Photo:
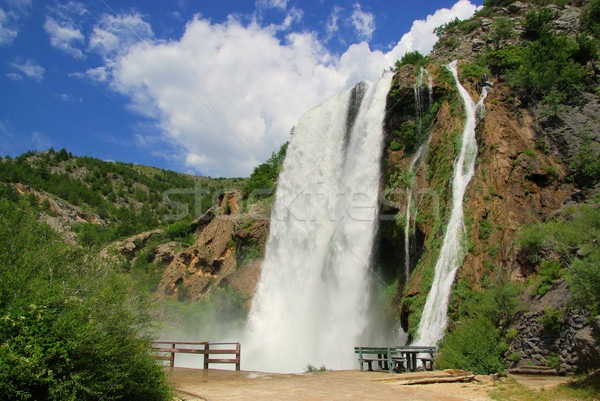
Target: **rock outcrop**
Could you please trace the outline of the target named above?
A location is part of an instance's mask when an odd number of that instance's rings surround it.
[[[268,220],[264,219],[255,220],[250,216],[241,215],[239,205],[239,193],[226,193],[220,198],[218,203],[203,216],[190,224],[195,233],[195,243],[172,258],[169,254],[166,260],[171,259],[164,271],[157,293],[159,299],[171,298],[188,299],[193,302],[203,297],[209,296],[213,289],[223,285],[229,285],[244,296],[250,298],[260,277],[261,258],[256,256],[263,256],[268,228]]]

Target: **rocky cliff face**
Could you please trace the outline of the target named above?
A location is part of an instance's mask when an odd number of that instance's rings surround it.
[[[239,193],[225,193],[219,203],[203,216],[191,223],[194,230],[195,241],[193,245],[173,256],[165,269],[156,294],[159,299],[171,298],[188,299],[193,302],[203,297],[209,296],[212,290],[220,286],[228,285],[250,299],[260,276],[260,263],[264,254],[268,225],[268,220],[263,218],[255,219],[250,215],[241,213],[239,209]]]
[[[411,334],[415,329],[430,286],[448,214],[452,168],[458,150],[457,137],[462,129],[464,114],[455,87],[442,64],[459,58],[459,78],[474,99],[478,98],[482,83],[488,81],[494,84],[485,101],[486,110],[477,127],[478,152],[475,175],[470,184],[464,202],[468,252],[457,274],[455,286],[477,290],[505,276],[514,282],[527,283],[538,279],[539,266],[524,255],[518,243],[520,229],[525,225],[555,217],[566,207],[593,200],[595,191],[586,188],[598,183],[584,182],[572,165],[584,143],[600,144],[600,117],[597,92],[589,91],[580,105],[567,105],[551,114],[547,105],[536,102],[527,102],[498,75],[474,67],[473,63],[492,47],[518,44],[522,39],[525,14],[536,7],[529,3],[515,2],[505,8],[490,8],[445,34],[422,66],[432,78],[433,95],[424,113],[418,110],[416,83],[420,68],[407,64],[397,70],[388,100],[388,116],[386,122],[388,141],[383,168],[382,191],[385,195],[377,253],[378,268],[387,276],[398,277],[397,292],[391,314]],[[592,334],[596,329],[585,314],[569,308],[566,302],[570,290],[563,281],[556,283],[544,297],[528,296],[527,289],[522,296],[527,312],[518,314],[506,324],[517,331],[506,354],[515,366],[530,363],[547,365],[552,361],[561,373],[600,365]],[[581,8],[568,5],[563,8],[548,6],[554,16],[551,26],[556,35],[579,33]],[[429,142],[425,156],[417,158],[418,146],[405,146],[407,127],[413,128],[419,124],[423,127],[416,144]],[[497,42],[493,39],[494,19],[500,17],[513,25],[516,33]],[[559,325],[551,333],[542,322],[547,305],[562,312]],[[405,221],[408,190],[412,184],[416,218],[413,223]],[[406,266],[404,228],[410,223],[410,265]],[[458,299],[452,299],[451,309],[459,309]],[[406,268],[410,273],[410,280],[405,279]],[[592,64],[588,73],[595,74]]]

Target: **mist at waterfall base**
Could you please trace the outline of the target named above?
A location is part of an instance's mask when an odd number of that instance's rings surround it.
[[[414,345],[436,345],[443,335],[447,325],[447,311],[451,288],[457,270],[465,257],[464,242],[465,235],[463,201],[466,189],[475,171],[475,163],[477,152],[477,145],[475,132],[478,112],[483,109],[483,102],[487,94],[488,87],[483,88],[479,101],[476,105],[467,91],[461,84],[458,78],[456,60],[447,66],[452,74],[464,104],[466,118],[463,129],[461,150],[458,158],[455,162],[452,185],[452,203],[451,212],[438,259],[436,263],[433,282],[426,301]]]
[[[298,123],[278,179],[276,197],[272,210],[270,230],[261,277],[248,319],[243,344],[242,369],[278,372],[301,372],[309,365],[338,369],[357,368],[353,347],[370,342],[384,343],[385,338],[370,321],[372,300],[371,291],[377,279],[371,268],[373,242],[377,227],[381,157],[383,150],[383,123],[392,76],[388,72],[376,83],[363,82],[321,105],[306,112]]]
[[[246,299],[229,287],[215,289],[210,296],[192,303],[184,301],[172,300],[164,301],[157,312],[160,323],[158,339],[172,341],[239,342],[243,334],[247,314],[245,305]],[[203,355],[197,354],[178,353],[175,357],[175,367],[203,369]],[[231,364],[219,364],[210,367],[226,370],[234,370],[235,366]],[[197,346],[187,345],[186,348],[197,348]],[[229,354],[224,356],[229,359]]]

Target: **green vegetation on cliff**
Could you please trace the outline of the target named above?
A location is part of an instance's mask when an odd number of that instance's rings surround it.
[[[571,300],[574,306],[581,309],[590,311],[594,315],[600,314],[600,209],[584,207],[567,211],[554,219],[533,224],[523,228],[520,239],[520,244],[530,263],[544,267],[540,272],[540,284],[537,288],[550,283],[565,275],[571,286]]]

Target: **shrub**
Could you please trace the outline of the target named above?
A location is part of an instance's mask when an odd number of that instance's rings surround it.
[[[169,400],[172,396],[163,371],[148,353],[150,320],[148,299],[134,291],[130,280],[105,263],[96,263],[77,249],[66,244],[44,224],[36,222],[33,217],[16,209],[15,205],[3,200],[0,204],[0,328],[0,393],[4,399],[67,400]]]
[[[483,317],[472,319],[468,319],[461,322],[451,331],[446,336],[440,343],[440,355],[437,360],[436,364],[439,369],[459,369],[471,371],[476,374],[485,374],[500,373],[504,372],[504,368],[502,356],[503,347],[497,337],[496,329],[490,320]]]
[[[271,157],[266,162],[255,167],[246,184],[243,188],[243,190],[245,197],[251,196],[255,199],[266,198],[272,195],[275,190],[275,184],[285,156],[289,142],[285,142],[280,148],[278,153],[272,153]]]
[[[426,58],[419,51],[415,50],[415,51],[405,53],[400,60],[397,60],[391,71],[397,71],[401,67],[405,65],[409,65],[420,66],[426,64]]]
[[[533,295],[545,295],[552,286],[555,281],[559,279],[562,275],[561,262],[554,260],[546,260],[541,263],[540,268],[540,274],[541,276],[533,290]]]
[[[503,17],[496,17],[492,23],[490,29],[490,37],[493,41],[496,49],[499,49],[502,42],[513,38],[515,37],[514,28],[514,23],[507,18]]]
[[[305,373],[310,373],[323,372],[327,371],[327,369],[325,365],[321,365],[321,367],[317,368],[317,367],[309,363],[305,369]]]
[[[562,330],[563,326],[564,310],[557,309],[550,307],[544,309],[544,314],[538,320],[544,325],[544,329],[554,334],[558,333]]]
[[[576,306],[582,309],[586,309],[595,315],[600,314],[600,250],[597,246],[590,254],[581,259],[577,259],[572,263],[571,268],[568,274],[568,279],[571,289],[571,299]]]
[[[552,10],[547,8],[544,8],[539,11],[533,10],[529,11],[525,16],[524,26],[525,30],[525,35],[532,39],[538,39],[545,36],[549,34],[551,23],[554,18],[554,14]]]

